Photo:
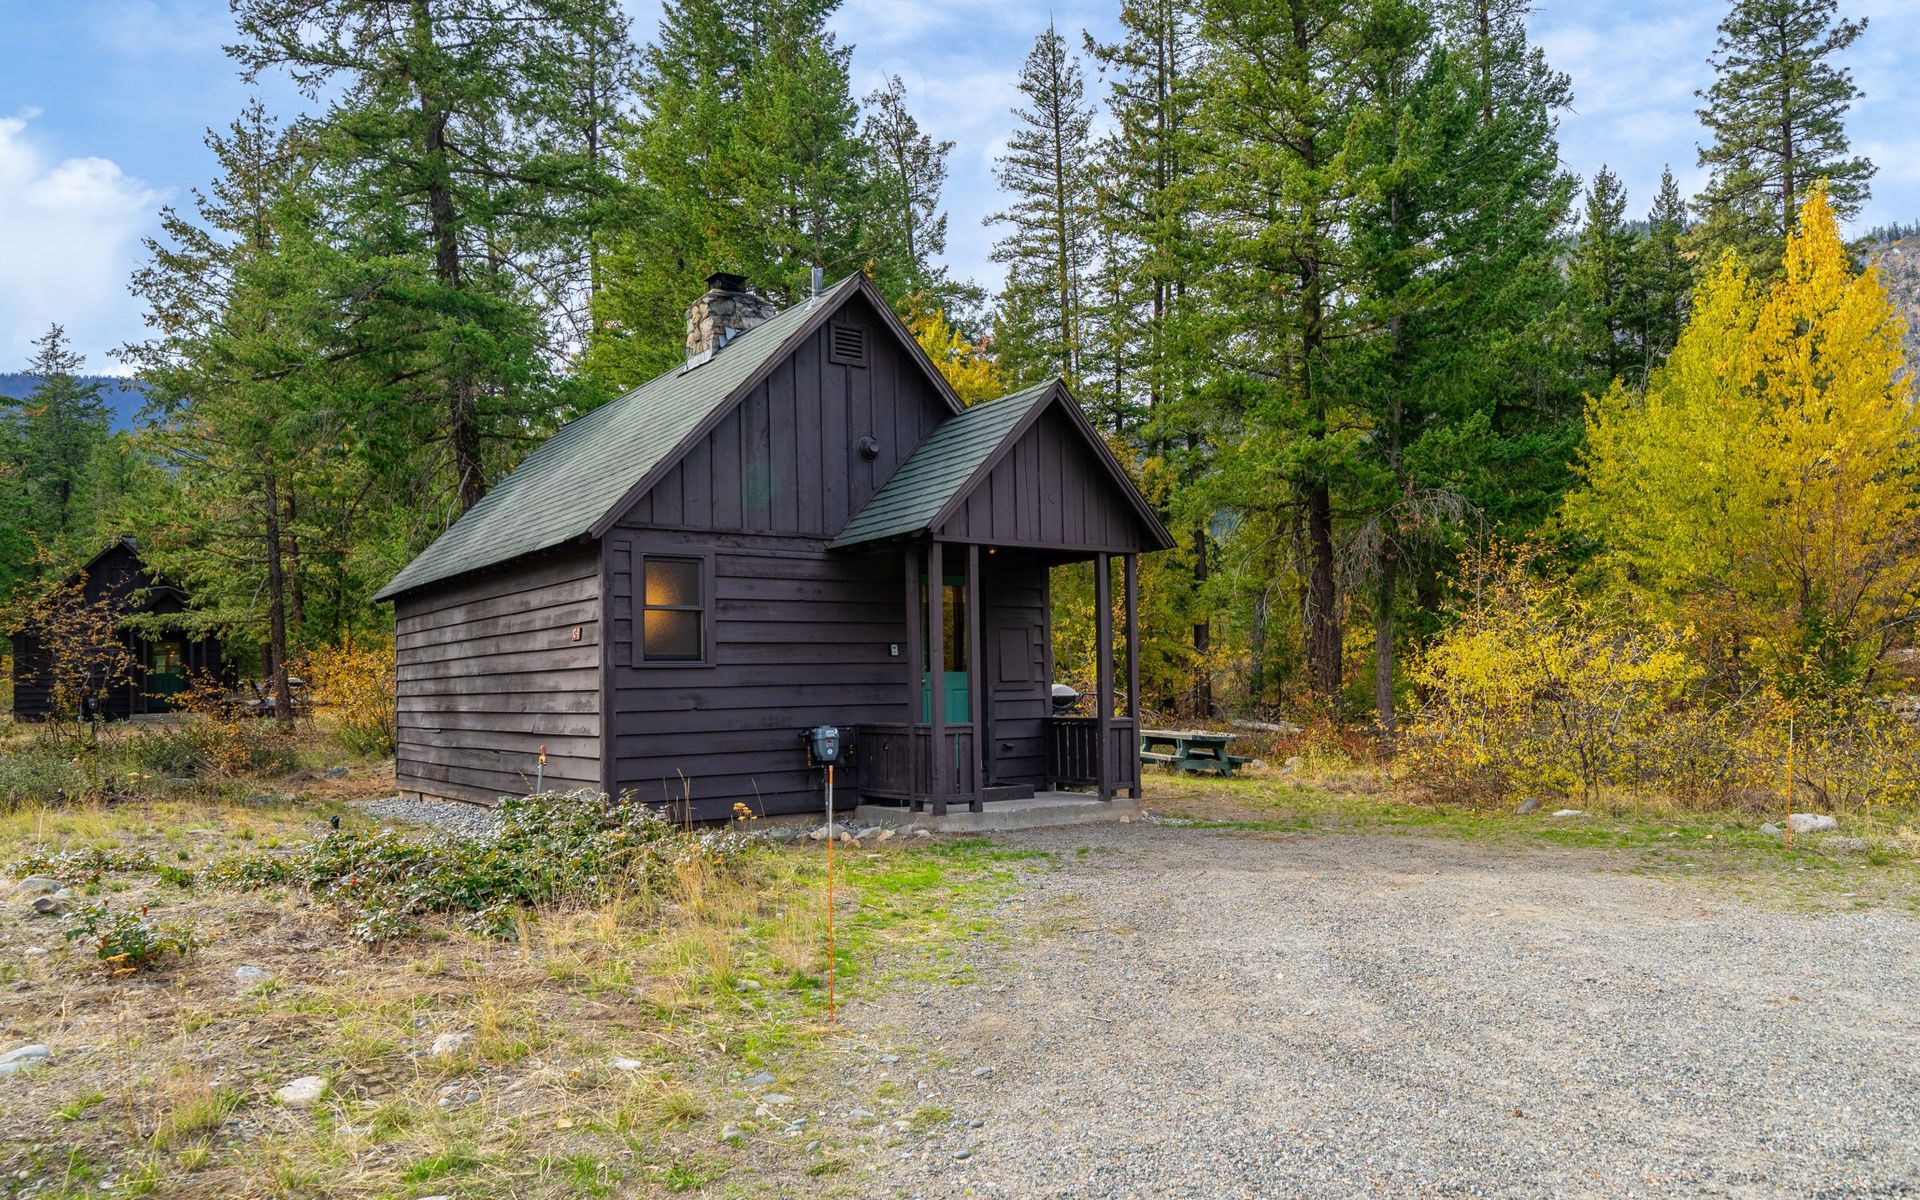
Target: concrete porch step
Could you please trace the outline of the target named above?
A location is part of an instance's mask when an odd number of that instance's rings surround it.
[[[861,824],[903,829],[920,826],[937,833],[994,832],[1103,823],[1123,823],[1138,819],[1141,809],[1138,799],[1119,798],[1103,802],[1091,794],[1070,792],[1041,792],[1029,797],[989,801],[982,813],[952,808],[943,816],[913,812],[905,807],[863,803],[852,813],[852,820]]]

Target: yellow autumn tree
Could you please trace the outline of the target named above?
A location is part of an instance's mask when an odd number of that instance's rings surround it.
[[[944,311],[919,297],[909,299],[907,325],[919,344],[966,405],[971,406],[1004,395],[1010,389],[997,361],[979,344],[969,340],[949,322]]]
[[[1641,397],[1616,386],[1589,405],[1583,488],[1568,499],[1568,519],[1605,548],[1602,560],[1619,583],[1667,612],[1679,610],[1718,636],[1723,651],[1782,680],[1852,686],[1920,616],[1920,430],[1904,370],[1902,322],[1872,269],[1855,272],[1824,191],[1816,191],[1801,210],[1799,229],[1786,248],[1784,276],[1763,292],[1729,255],[1696,294],[1694,311],[1669,361]]]

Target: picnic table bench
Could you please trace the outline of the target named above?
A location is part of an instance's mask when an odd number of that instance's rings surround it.
[[[1249,762],[1248,758],[1231,755],[1227,749],[1234,738],[1233,734],[1199,731],[1141,730],[1141,762],[1162,765],[1181,772],[1215,771],[1228,778],[1232,776],[1235,768]]]

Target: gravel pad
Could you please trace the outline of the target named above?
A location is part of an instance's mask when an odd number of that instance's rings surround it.
[[[929,1136],[871,1152],[871,1194],[911,1196],[1204,1197],[1362,1196],[1887,1197],[1920,1195],[1920,920],[1889,910],[1815,916],[1755,905],[1705,886],[1619,873],[1593,853],[1503,849],[1412,837],[1252,838],[1135,824],[1022,835],[1008,842],[1055,850],[1058,865],[1029,872],[1007,915],[1017,948],[979,951],[980,983],[906,986],[848,1014],[877,1039],[893,1035],[928,1052],[919,1063],[862,1062],[848,1083],[852,1095],[890,1079],[915,1103],[951,1111]]]

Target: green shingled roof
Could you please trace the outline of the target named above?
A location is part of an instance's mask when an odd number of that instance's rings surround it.
[[[561,428],[385,586],[376,596],[378,600],[569,541],[586,533],[654,469],[674,456],[688,438],[764,365],[779,357],[819,309],[837,303],[856,286],[851,276],[823,292],[818,299],[795,305],[736,337],[719,353],[693,369],[675,368]]]
[[[943,423],[930,434],[830,545],[840,547],[925,530],[953,496],[960,492],[1030,412],[1050,394],[1057,382],[1050,381],[971,408]]]

